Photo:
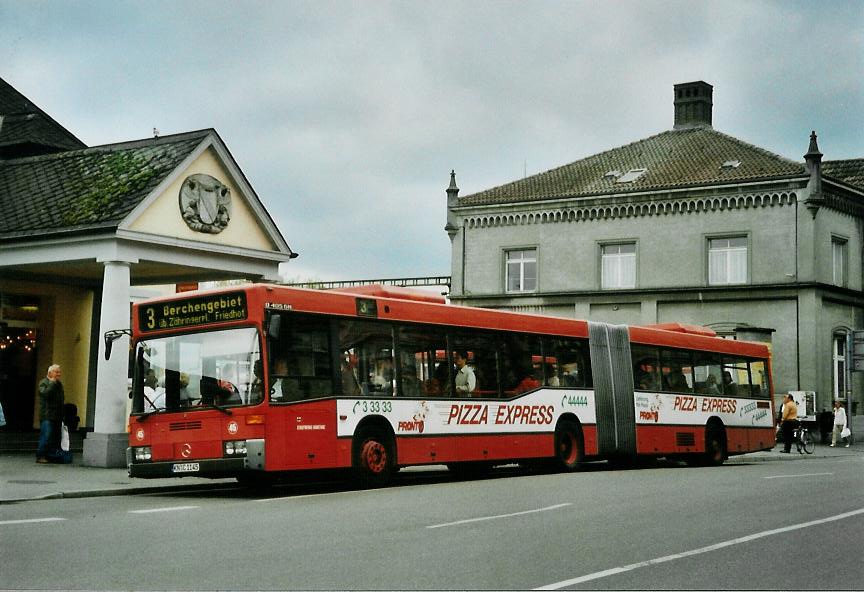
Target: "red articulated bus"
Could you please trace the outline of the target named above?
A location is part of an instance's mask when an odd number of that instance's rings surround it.
[[[322,292],[266,284],[192,292],[133,305],[134,374],[127,460],[131,477],[236,477],[239,481],[257,482],[275,474],[314,469],[352,469],[365,484],[383,484],[402,466],[443,464],[455,471],[475,472],[508,463],[544,463],[569,472],[588,460],[632,460],[641,456],[678,458],[698,464],[721,464],[730,455],[766,449],[774,446],[773,405],[769,348],[763,344],[721,339],[705,328],[677,324],[647,327],[617,325],[447,305],[442,298],[390,287]]]

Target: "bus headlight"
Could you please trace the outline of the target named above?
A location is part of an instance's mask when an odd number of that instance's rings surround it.
[[[143,462],[152,460],[152,449],[148,445],[143,447],[134,447],[134,457],[136,462]]]
[[[237,440],[235,441],[223,441],[223,452],[225,457],[237,457],[246,456],[247,451],[246,446],[246,440]]]

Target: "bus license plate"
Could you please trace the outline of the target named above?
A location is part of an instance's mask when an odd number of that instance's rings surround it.
[[[177,463],[172,465],[172,473],[198,472],[200,469],[199,463]]]

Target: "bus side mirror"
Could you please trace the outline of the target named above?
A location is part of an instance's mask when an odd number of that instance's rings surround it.
[[[274,339],[278,340],[280,333],[282,316],[278,314],[271,314],[268,320],[267,331],[267,336]]]
[[[127,335],[131,337],[131,330],[127,329],[120,330],[113,330],[104,332],[105,350],[105,359],[109,361],[114,342],[123,335]]]

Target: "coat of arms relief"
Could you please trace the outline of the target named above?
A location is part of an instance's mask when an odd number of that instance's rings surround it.
[[[212,176],[204,174],[193,174],[186,178],[181,187],[179,195],[179,204],[182,216],[189,228],[198,232],[217,234],[226,228],[231,218],[231,196],[230,189]]]

